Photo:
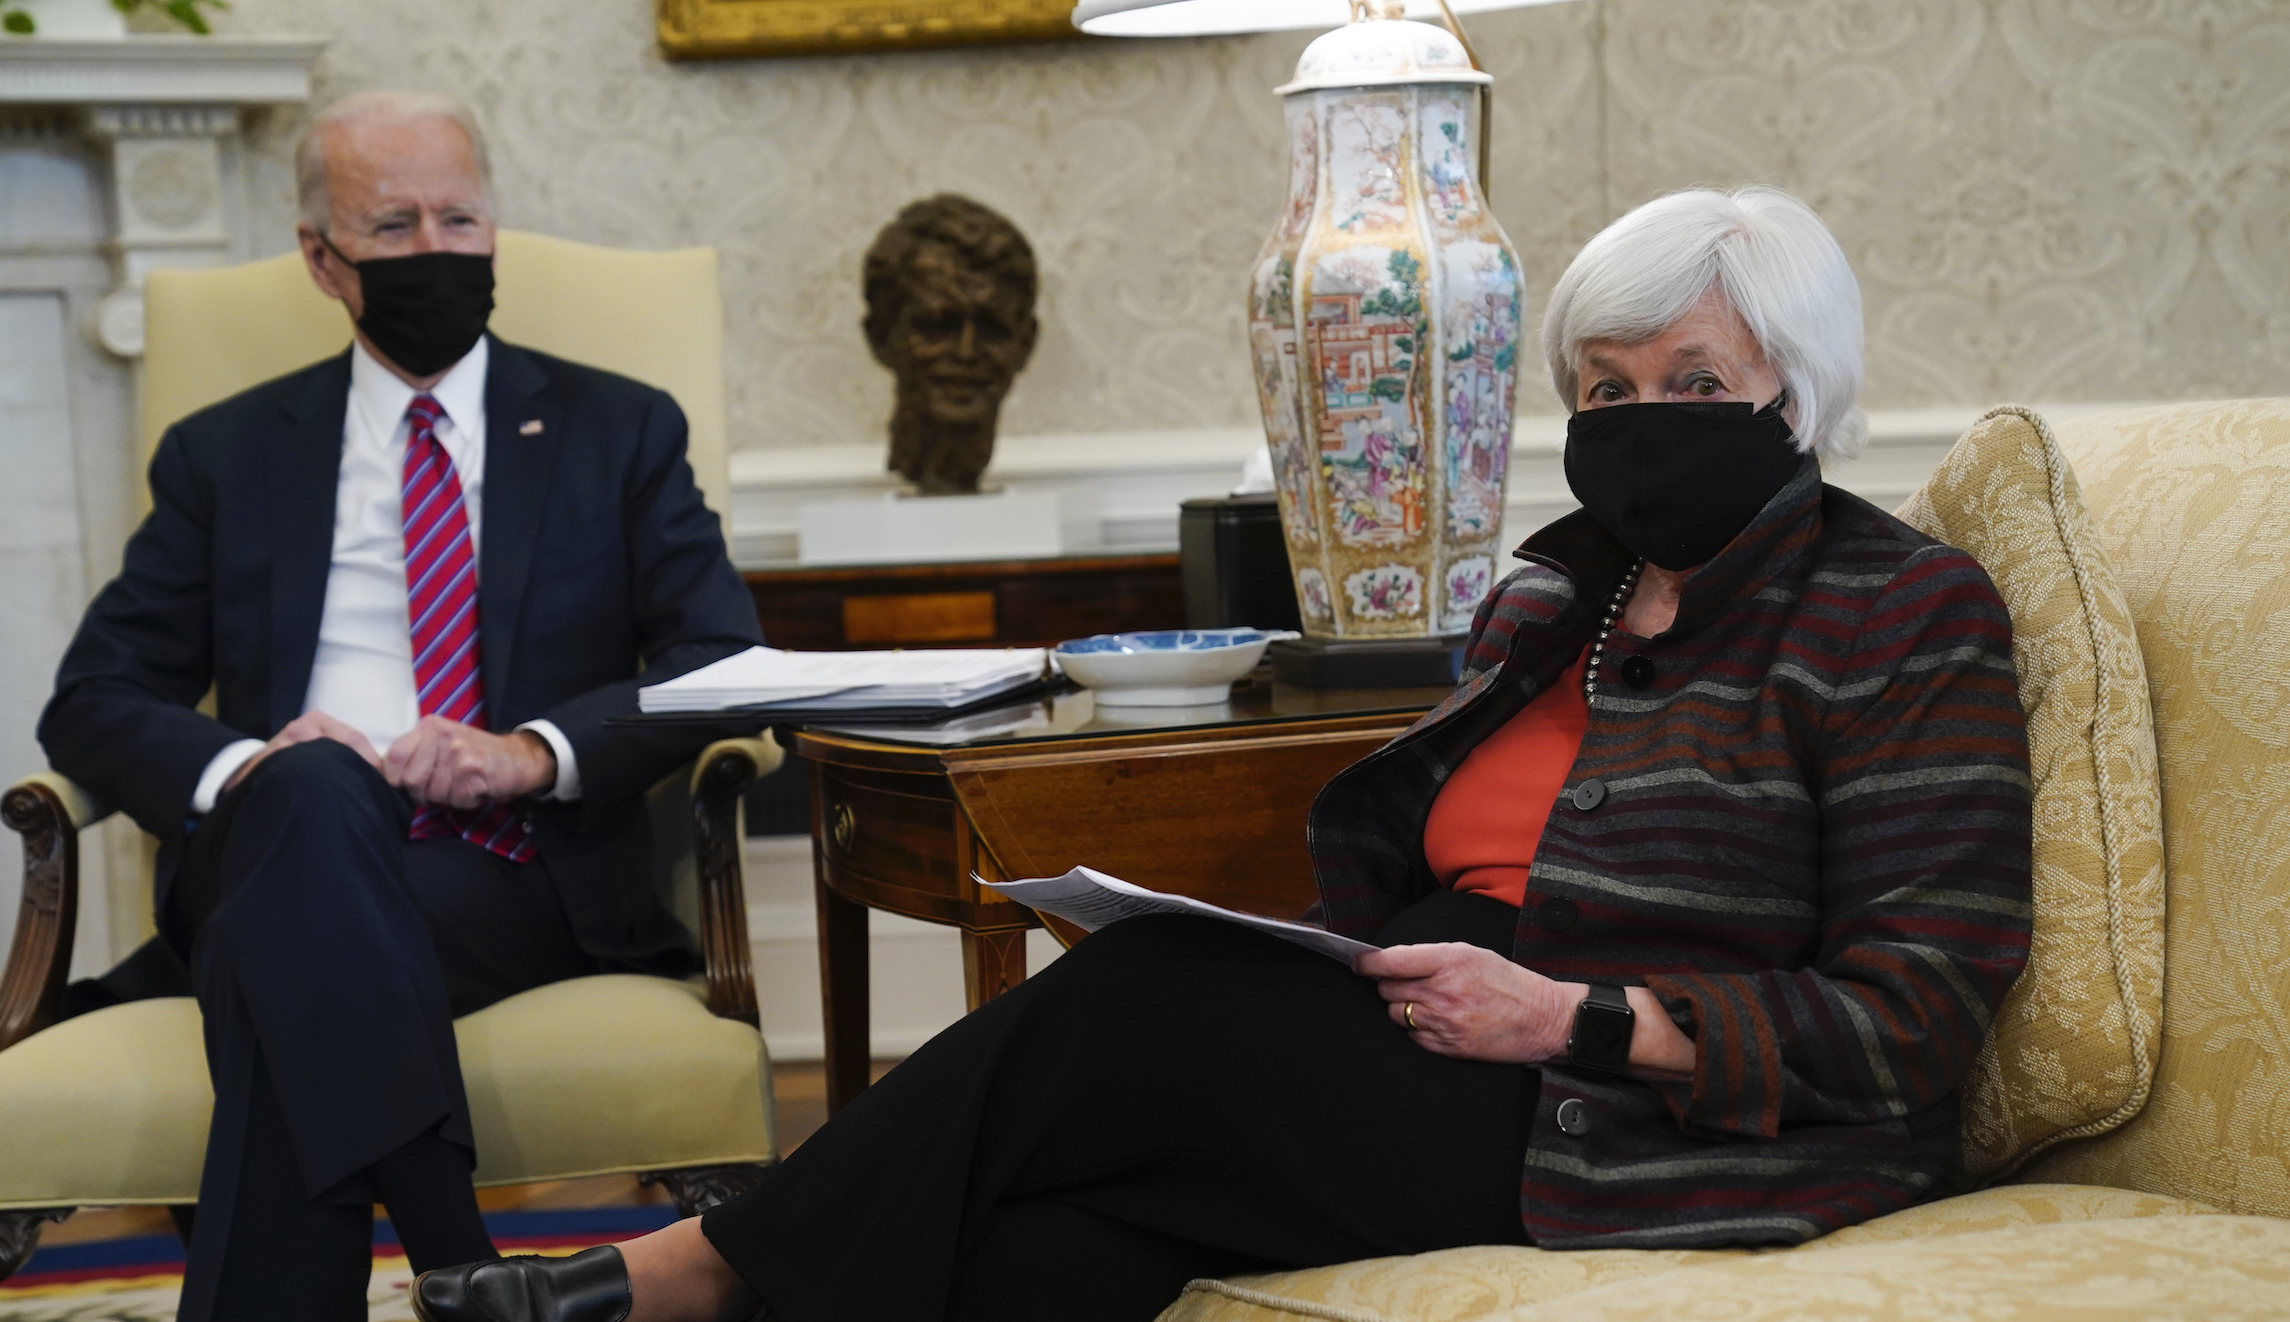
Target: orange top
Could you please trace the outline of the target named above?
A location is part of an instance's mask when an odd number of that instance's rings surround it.
[[[1555,683],[1471,751],[1437,794],[1424,830],[1426,860],[1438,880],[1450,889],[1484,894],[1517,907],[1523,903],[1530,867],[1546,823],[1575,760],[1587,727],[1588,712],[1582,689],[1587,648]]]

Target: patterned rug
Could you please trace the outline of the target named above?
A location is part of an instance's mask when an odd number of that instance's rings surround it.
[[[19,1274],[0,1285],[0,1322],[174,1322],[184,1257],[174,1236],[157,1235],[42,1248]],[[485,1220],[497,1248],[504,1253],[570,1254],[589,1247],[633,1238],[670,1224],[675,1214],[667,1205],[487,1214]],[[369,1322],[410,1322],[413,1316],[406,1292],[413,1276],[386,1221],[377,1224],[373,1274],[368,1293]]]

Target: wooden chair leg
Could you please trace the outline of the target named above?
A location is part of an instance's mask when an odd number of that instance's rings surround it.
[[[696,1216],[755,1187],[767,1168],[759,1164],[733,1164],[646,1172],[639,1176],[640,1185],[665,1188],[682,1218]]]
[[[33,1254],[45,1223],[64,1221],[76,1210],[73,1206],[5,1211],[0,1211],[0,1280],[5,1280],[15,1274]]]

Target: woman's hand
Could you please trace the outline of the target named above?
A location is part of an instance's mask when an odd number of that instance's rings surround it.
[[[1480,947],[1460,942],[1397,946],[1356,956],[1353,971],[1376,979],[1392,1019],[1410,1030],[1419,1045],[1437,1053],[1465,1059],[1536,1065],[1565,1056],[1577,1008],[1587,994],[1587,983],[1555,981]],[[1681,1031],[1649,988],[1635,986],[1624,989],[1634,1014],[1628,1073],[1647,1080],[1691,1081],[1698,1053],[1694,1040]]]
[[[1353,971],[1376,979],[1392,1019],[1411,1030],[1417,1042],[1435,1053],[1467,1059],[1532,1065],[1563,1055],[1571,1033],[1575,1008],[1587,992],[1585,984],[1556,982],[1483,948],[1462,942],[1397,946],[1355,956]]]

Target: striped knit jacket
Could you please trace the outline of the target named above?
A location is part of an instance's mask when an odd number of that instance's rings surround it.
[[[1981,566],[1849,494],[1823,485],[1811,458],[1743,533],[1687,583],[1674,626],[1650,641],[1619,631],[1607,642],[1585,739],[1535,853],[1512,958],[1555,979],[1649,986],[1698,1045],[1692,1083],[1659,1083],[1546,1064],[1520,1196],[1525,1229],[1544,1248],[1791,1244],[1906,1206],[1934,1191],[1956,1167],[1957,1093],[2000,1001],[2027,959],[2031,905],[2030,777],[2006,611]],[[1422,830],[1434,796],[1471,748],[1522,708],[1589,644],[1630,560],[1612,538],[1580,512],[1536,533],[1476,618],[1460,687],[1414,728],[1333,779],[1312,808],[1309,836],[1326,925],[1362,940],[1437,885],[1424,862]]]

